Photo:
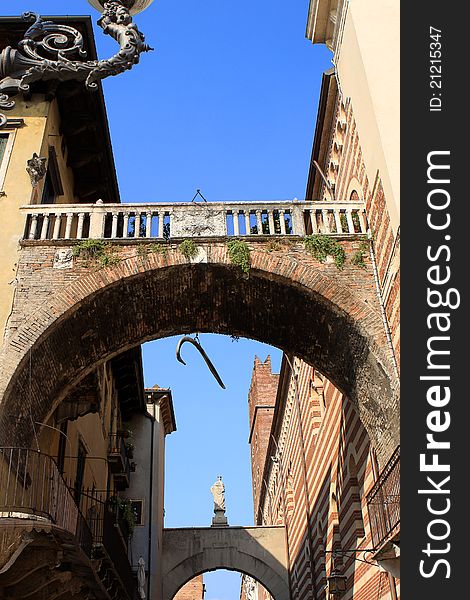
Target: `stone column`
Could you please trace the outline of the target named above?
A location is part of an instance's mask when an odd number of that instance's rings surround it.
[[[234,234],[235,236],[239,236],[239,214],[238,210],[232,210],[233,222]]]
[[[54,239],[54,240],[59,238],[60,233],[61,219],[61,213],[56,213],[55,215],[55,219],[52,238]]]

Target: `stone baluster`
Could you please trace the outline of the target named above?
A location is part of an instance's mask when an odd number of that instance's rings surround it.
[[[285,211],[286,210],[283,209],[279,210],[280,225],[281,233],[282,235],[286,235],[286,226],[285,215]]]
[[[152,213],[149,209],[146,214],[146,228],[145,232],[146,238],[150,238],[151,237],[152,219]]]
[[[95,205],[91,210],[90,215],[90,233],[89,235],[90,239],[102,239],[104,236],[104,229],[106,210],[102,200],[98,200]]]
[[[117,237],[118,218],[118,214],[117,212],[113,212],[112,215],[112,223],[111,238],[114,239]]]
[[[164,234],[164,211],[160,211],[156,214],[158,214],[158,238],[163,238]]]
[[[66,218],[66,220],[65,239],[70,239],[71,237],[71,233],[73,218],[74,214],[72,213],[67,213]]]
[[[312,234],[317,234],[318,232],[318,228],[316,216],[316,209],[311,209],[307,211],[309,213],[311,226],[312,228]]]
[[[44,216],[43,220],[40,238],[42,240],[46,239],[47,237],[49,222],[49,213],[44,213],[43,218]]]
[[[128,232],[129,226],[129,213],[127,212],[125,212],[123,216],[123,238],[128,238],[129,236],[129,230]]]
[[[358,209],[357,213],[359,219],[361,231],[362,235],[367,233],[367,225],[365,215],[363,209]]]
[[[141,236],[140,235],[141,213],[138,211],[136,211],[135,215],[135,219],[134,226],[135,224],[134,233],[134,238],[138,238]]]
[[[82,213],[78,213],[77,235],[77,239],[82,239],[83,235],[83,231],[84,223],[85,213],[81,212]]]
[[[256,216],[257,230],[257,234],[259,235],[263,234],[262,219],[262,211],[258,209],[255,212]]]
[[[32,216],[31,214],[31,221],[29,235],[29,239],[34,240],[36,235],[37,229],[38,220],[38,216],[37,214],[33,214]]]
[[[353,234],[355,231],[354,224],[352,216],[352,209],[346,209],[346,216],[348,225],[349,233]]]
[[[245,219],[246,235],[250,235],[251,234],[250,215],[250,210],[248,209],[244,211],[245,213]]]
[[[335,219],[336,229],[337,233],[343,233],[342,228],[341,222],[340,211],[337,209],[333,209],[334,219]]]
[[[239,236],[239,213],[238,209],[234,209],[236,210],[232,210],[234,236]]]
[[[61,223],[61,213],[56,213],[55,215],[55,219],[52,237],[53,240],[59,239]]]
[[[276,232],[275,233],[274,216],[273,211],[272,209],[268,209],[268,217],[269,231],[270,235],[274,235]]]
[[[323,225],[324,231],[325,229],[324,233],[331,233],[328,216],[328,210],[324,208],[322,210],[321,208],[322,215]]]

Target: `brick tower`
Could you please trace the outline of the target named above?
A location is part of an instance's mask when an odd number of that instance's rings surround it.
[[[263,363],[256,355],[254,362],[250,387],[248,396],[250,427],[249,441],[251,448],[252,480],[254,507],[258,507],[261,488],[263,484],[262,478],[272,423],[279,379],[279,374],[272,373],[271,358],[269,354]],[[257,523],[257,517],[255,513],[255,523]]]

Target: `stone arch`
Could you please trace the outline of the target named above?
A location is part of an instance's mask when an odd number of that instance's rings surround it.
[[[32,308],[30,315],[21,315],[21,324],[4,345],[2,356],[3,367],[0,385],[0,443],[30,444],[31,436],[31,413],[36,421],[43,422],[73,387],[99,364],[127,349],[150,340],[195,331],[229,334],[256,339],[296,355],[320,370],[356,405],[382,463],[398,444],[398,383],[395,377],[373,286],[372,274],[349,267],[340,272],[332,265],[321,265],[304,253],[294,252],[268,253],[263,249],[255,249],[251,255],[252,268],[248,277],[230,263],[225,244],[200,244],[203,262],[191,265],[174,247],[165,257],[155,252],[144,258],[124,248],[127,257],[114,266],[90,272],[86,270],[76,273],[73,282],[53,290]]]
[[[251,577],[263,585],[275,600],[290,600],[284,527],[228,527],[219,528],[165,529],[163,535],[162,576],[163,600],[171,600],[182,586],[196,576],[206,572],[222,569],[240,572]]]

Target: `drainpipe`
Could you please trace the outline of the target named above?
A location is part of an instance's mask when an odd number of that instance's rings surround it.
[[[150,457],[150,479],[149,486],[150,484],[149,503],[149,520],[148,543],[148,574],[147,597],[149,600],[151,597],[151,557],[152,533],[153,507],[153,480],[154,458],[154,444],[155,418],[155,403],[153,406],[153,413],[151,423]]]

